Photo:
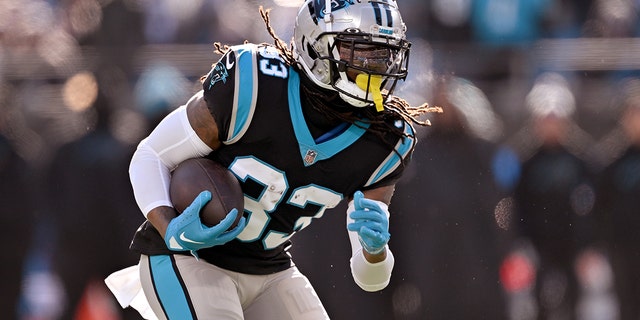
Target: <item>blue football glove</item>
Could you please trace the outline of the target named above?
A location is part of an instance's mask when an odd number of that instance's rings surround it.
[[[235,208],[230,211],[225,218],[216,225],[212,227],[208,227],[201,222],[200,215],[201,210],[211,199],[211,193],[208,191],[202,191],[194,200],[181,214],[171,220],[167,228],[165,235],[165,243],[170,250],[179,251],[190,251],[197,258],[197,250],[227,243],[239,235],[246,225],[246,220],[243,216],[234,229],[228,230],[236,219],[238,212]]]
[[[357,191],[354,195],[354,206],[355,210],[348,215],[355,221],[348,224],[347,229],[358,233],[360,242],[365,251],[371,254],[378,254],[383,251],[390,238],[388,230],[389,226],[389,221],[387,215],[387,211],[380,207],[379,202],[364,198],[363,192]]]

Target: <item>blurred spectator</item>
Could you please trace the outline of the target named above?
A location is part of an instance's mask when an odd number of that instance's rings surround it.
[[[95,32],[82,38],[81,44],[86,45],[95,46],[99,51],[100,55],[99,59],[106,61],[116,69],[120,69],[128,76],[133,76],[136,71],[135,60],[136,54],[145,40],[143,32],[143,19],[142,14],[139,9],[133,3],[148,3],[145,1],[134,1],[113,0],[109,1],[99,1],[103,3],[100,13],[102,17],[101,24],[96,28]],[[75,10],[80,17],[75,18],[78,20],[91,20],[91,18],[82,15],[83,10]],[[76,3],[90,2],[90,0],[72,1]],[[104,64],[100,60],[97,65]]]
[[[87,313],[86,308],[81,302],[87,293],[99,298],[106,288],[102,280],[114,270],[137,263],[137,256],[128,250],[130,235],[142,222],[144,218],[139,213],[133,197],[127,174],[128,163],[136,146],[123,143],[112,133],[114,126],[113,107],[106,96],[99,94],[93,108],[84,112],[95,112],[97,117],[95,125],[88,134],[76,141],[67,144],[59,148],[50,166],[47,177],[47,189],[55,223],[58,229],[57,247],[53,256],[53,269],[60,277],[65,290],[67,303],[62,319],[72,319],[80,313]],[[126,310],[123,314],[134,320],[136,313]],[[110,301],[115,307],[115,300]]]
[[[604,37],[613,38],[632,37],[640,35],[640,21],[639,17],[640,11],[640,2],[627,0],[593,0],[588,13],[587,20],[583,27],[583,37]]]
[[[598,189],[598,214],[602,219],[603,233],[607,251],[611,256],[611,263],[614,273],[616,293],[619,300],[621,320],[640,319],[640,271],[640,232],[640,216],[638,212],[640,205],[640,80],[636,79],[631,81],[630,92],[625,92],[624,106],[620,118],[620,127],[624,135],[619,140],[627,144],[626,148],[601,174]]]
[[[427,2],[420,0],[403,1],[403,16],[406,22],[409,27],[408,31],[409,35],[427,40],[431,42],[442,42],[461,43],[471,40],[470,14],[471,10],[472,0],[435,0]]]
[[[397,248],[395,273],[390,285],[384,293],[391,301],[394,319],[506,319],[504,295],[498,279],[498,270],[500,261],[505,252],[507,232],[500,228],[494,217],[494,210],[501,197],[491,169],[491,163],[496,151],[496,144],[487,139],[499,136],[500,126],[483,94],[469,82],[459,78],[447,77],[439,80],[436,86],[434,99],[429,103],[443,108],[443,113],[434,115],[431,128],[422,132],[407,175],[397,186],[397,198],[390,204],[394,213],[391,218],[390,229],[392,240]]]
[[[34,203],[30,193],[33,187],[28,176],[29,171],[26,163],[17,155],[9,141],[4,135],[0,133],[0,191],[1,197],[0,206],[3,210],[0,214],[0,225],[4,227],[0,235],[0,243],[9,250],[9,255],[0,265],[0,278],[3,282],[0,286],[0,309],[3,315],[10,319],[17,317],[17,309],[21,288],[21,283],[23,268],[31,243],[34,220]],[[0,129],[3,129],[4,116],[0,113]]]
[[[588,11],[591,4],[594,0],[583,0],[579,1],[569,0],[551,0],[549,7],[545,11],[545,16],[542,21],[540,35],[542,39],[547,38],[559,39],[560,38],[576,38],[581,37],[583,25],[587,19]]]
[[[472,24],[476,40],[484,44],[500,46],[510,46],[527,45],[540,38],[543,33],[543,24],[548,11],[552,7],[554,0],[473,0],[472,17]]]
[[[190,86],[192,83],[175,67],[163,61],[151,61],[142,71],[133,89],[133,93],[136,101],[136,106],[149,121],[150,127],[152,128],[177,106],[190,97],[192,91]]]
[[[579,284],[574,271],[574,265],[579,254],[590,244],[593,230],[591,224],[594,193],[592,182],[593,176],[585,160],[573,153],[577,150],[572,134],[573,123],[571,118],[575,110],[575,99],[566,79],[558,74],[543,74],[537,80],[527,97],[527,104],[531,113],[531,130],[537,147],[530,157],[522,153],[522,172],[514,193],[515,207],[514,219],[519,236],[531,242],[537,258],[533,261],[537,266],[536,282],[533,292],[538,307],[536,319],[575,319],[575,311],[579,293]],[[520,147],[527,144],[523,141],[519,141]]]

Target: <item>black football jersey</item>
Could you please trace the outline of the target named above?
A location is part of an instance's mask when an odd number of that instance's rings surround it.
[[[408,135],[403,138],[390,134],[383,137],[366,129],[370,126],[366,121],[354,124],[344,123],[322,136],[314,138],[309,129],[309,123],[303,111],[300,90],[300,73],[286,64],[273,46],[246,44],[233,47],[215,64],[203,83],[203,95],[218,126],[222,146],[207,156],[224,165],[236,175],[244,190],[247,226],[236,239],[226,244],[197,251],[199,257],[215,265],[233,271],[252,274],[269,274],[291,267],[291,258],[287,251],[292,236],[357,191],[393,184],[397,181],[411,155],[415,142],[414,128],[403,120],[394,120],[393,124]],[[170,253],[157,231],[147,221],[135,235],[132,248],[146,254],[165,254]],[[348,232],[342,226],[337,232]]]

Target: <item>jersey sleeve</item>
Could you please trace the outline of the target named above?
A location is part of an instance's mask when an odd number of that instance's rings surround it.
[[[210,111],[218,125],[220,141],[225,144],[233,144],[243,136],[250,124],[255,110],[257,95],[257,77],[256,46],[252,44],[245,44],[231,47],[212,68],[203,82],[204,98]]]
[[[405,121],[399,121],[397,126],[403,126],[405,136],[399,139],[394,148],[378,167],[370,177],[363,189],[373,189],[379,187],[395,184],[399,180],[408,164],[410,162],[417,139],[415,134],[415,130],[411,124]]]

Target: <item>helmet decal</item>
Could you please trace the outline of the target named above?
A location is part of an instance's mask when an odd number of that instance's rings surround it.
[[[354,4],[355,0],[331,0],[331,12],[342,9]],[[314,6],[316,18],[323,19],[325,15],[326,0],[314,0]]]
[[[372,6],[373,6],[376,20],[376,23],[381,26],[383,26],[383,15],[382,10],[386,11],[385,12],[386,26],[391,27],[393,27],[393,19],[392,14],[387,3],[373,2],[371,2]]]

